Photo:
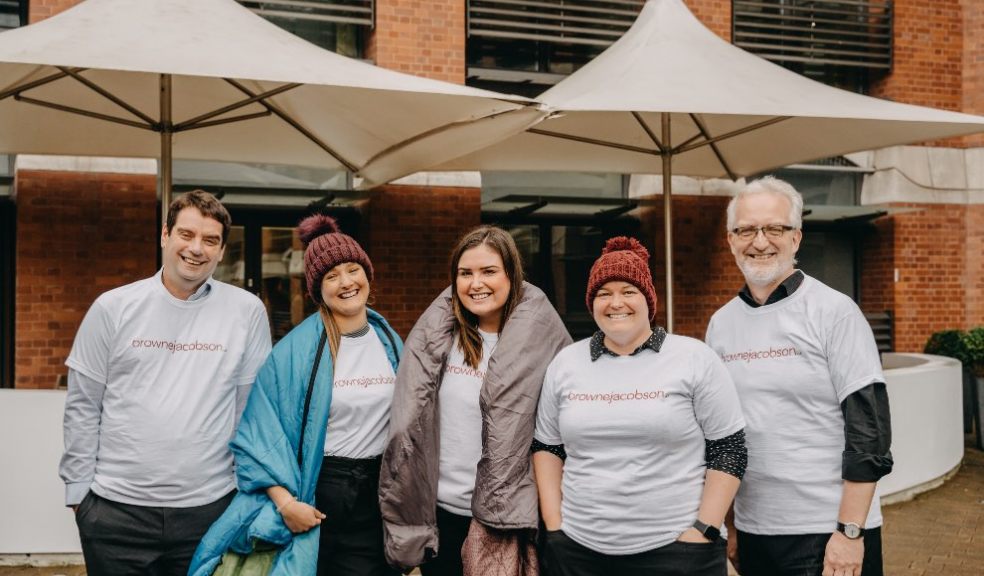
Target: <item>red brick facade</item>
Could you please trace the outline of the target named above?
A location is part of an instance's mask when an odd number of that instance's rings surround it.
[[[15,385],[23,388],[52,387],[65,372],[64,361],[81,318],[95,297],[105,290],[152,274],[156,263],[155,179],[151,176],[20,171],[16,183],[17,220],[16,271]],[[984,325],[984,205],[916,205],[919,210],[878,219],[862,247],[860,304],[868,311],[892,310],[896,317],[896,350],[919,351],[932,330]],[[376,306],[406,336],[420,312],[447,284],[448,255],[461,233],[481,222],[479,189],[386,186],[376,190],[364,208],[363,235],[376,269]],[[871,86],[872,94],[904,102],[984,114],[984,2],[973,0],[895,0],[894,72]],[[726,244],[724,230],[725,198],[675,196],[675,331],[701,338],[711,313],[734,295],[742,280]],[[465,82],[465,0],[376,0],[376,26],[368,41],[368,56],[383,67],[458,83]],[[661,299],[664,282],[662,208],[659,196],[643,213],[642,230],[653,247],[653,275]],[[725,40],[731,37],[731,2],[727,0],[685,0],[698,17]],[[30,22],[37,22],[75,4],[77,0],[31,0]],[[984,146],[984,136],[937,145]],[[657,321],[666,322],[662,301]]]
[[[480,191],[473,188],[432,188],[397,186],[384,186],[377,190],[370,203],[368,252],[373,260],[376,277],[373,287],[376,296],[377,310],[384,314],[398,332],[405,337],[422,311],[449,283],[449,256],[459,237],[466,231],[480,224]]]
[[[465,2],[461,0],[376,0],[375,29],[368,46],[367,56],[380,66],[421,76],[463,84],[465,79]]]
[[[95,298],[104,291],[153,274],[157,259],[156,210],[156,178],[148,175],[88,174],[22,170],[16,175],[17,229],[15,286],[15,385],[20,388],[54,388],[59,376],[66,373],[64,363],[81,320]]]

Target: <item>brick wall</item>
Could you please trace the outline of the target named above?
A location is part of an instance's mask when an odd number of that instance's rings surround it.
[[[156,178],[148,175],[93,174],[35,171],[19,171],[16,179],[17,225],[15,282],[15,386],[19,388],[53,388],[59,376],[67,373],[64,363],[81,320],[94,299],[104,291],[153,274],[156,267],[157,228],[156,221]]]
[[[674,196],[673,200],[674,284],[674,333],[703,339],[708,322],[715,311],[735,296],[744,282],[726,241],[726,208],[729,198],[710,196]],[[654,250],[651,260],[654,282],[659,302],[656,322],[665,326],[665,250],[662,196],[649,198],[654,203],[642,213],[643,228]]]
[[[966,328],[984,323],[980,308],[981,260],[979,253],[974,257],[967,258],[972,244],[980,245],[982,232],[968,229],[971,211],[974,219],[981,219],[981,208],[956,205],[901,204],[893,205],[918,210],[893,216],[894,237],[892,258],[899,273],[899,281],[894,284],[893,296],[896,319],[896,350],[900,352],[920,352],[930,335],[935,331],[954,328]],[[969,286],[977,286],[976,311],[971,308],[969,294],[964,295]],[[975,239],[968,242],[968,234]]]
[[[376,275],[374,287],[378,309],[402,336],[406,337],[418,317],[440,292],[449,285],[448,270],[450,253],[462,234],[480,223],[480,190],[472,188],[430,188],[407,186],[384,186],[375,191],[370,202],[368,247]]]
[[[83,0],[29,0],[28,5],[29,12],[28,17],[29,23],[35,23],[51,16],[53,16],[69,8]]]
[[[903,102],[952,110],[960,110],[962,103],[962,66],[964,45],[961,0],[896,0],[894,22],[894,65],[892,74],[872,85],[872,95]]]
[[[732,4],[731,0],[685,0],[686,5],[703,24],[724,39],[730,42],[732,21],[731,20],[731,10]]]
[[[984,325],[984,204],[966,206],[965,221],[965,247],[964,290],[963,295],[966,308],[964,323],[964,328],[972,328]]]
[[[378,65],[389,69],[456,83],[463,84],[465,79],[465,0],[376,0],[376,24],[367,46],[367,56]]]
[[[962,111],[974,114],[984,114],[984,40],[984,3],[979,0],[961,0],[963,12],[964,42],[962,74]],[[967,146],[984,146],[984,134],[966,138]]]

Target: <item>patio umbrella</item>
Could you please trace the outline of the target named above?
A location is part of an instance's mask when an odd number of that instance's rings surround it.
[[[529,126],[543,115],[532,101],[391,71],[329,52],[290,34],[230,0],[88,0],[47,20],[0,34],[0,153],[19,153],[145,157],[159,157],[163,207],[169,204],[172,158],[274,163],[347,169],[373,185],[413,172],[419,166],[475,149]]]
[[[553,115],[525,132],[433,168],[439,170],[580,171],[663,174],[667,328],[673,328],[671,174],[701,177],[742,177],[799,162],[857,151],[984,131],[984,117],[895,103],[833,88],[777,66],[726,42],[702,25],[680,0],[649,0],[631,29],[606,51],[538,98]]]

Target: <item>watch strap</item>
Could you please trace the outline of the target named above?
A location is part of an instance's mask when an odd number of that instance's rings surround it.
[[[693,526],[698,531],[711,542],[715,542],[720,539],[720,531],[717,527],[711,526],[702,522],[699,519],[694,521]]]

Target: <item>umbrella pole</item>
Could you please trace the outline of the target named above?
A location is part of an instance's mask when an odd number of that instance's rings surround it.
[[[666,280],[666,299],[665,303],[667,324],[665,329],[670,333],[674,333],[673,265],[672,210],[671,206],[672,198],[672,156],[670,114],[666,113],[661,113],[663,151],[661,155],[662,161],[662,183],[664,211],[665,260]]]
[[[166,224],[168,208],[171,202],[172,190],[172,93],[171,82],[172,78],[170,74],[161,74],[160,79],[160,111],[161,157],[159,169],[160,173],[161,197],[161,228],[162,232]]]

